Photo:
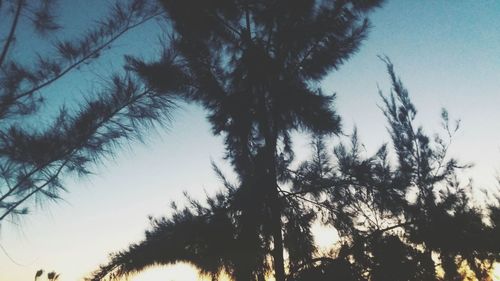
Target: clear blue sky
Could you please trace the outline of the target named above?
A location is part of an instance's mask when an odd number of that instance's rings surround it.
[[[342,117],[346,134],[356,124],[369,153],[389,140],[383,116],[377,106],[381,102],[377,92],[377,85],[387,93],[389,88],[388,78],[383,64],[376,55],[386,55],[390,57],[419,110],[418,121],[431,134],[439,131],[439,116],[441,107],[446,107],[452,117],[462,118],[462,127],[455,140],[450,153],[464,161],[474,163],[475,167],[465,176],[472,176],[477,189],[496,185],[495,177],[500,165],[500,53],[500,1],[430,1],[412,1],[394,0],[388,2],[372,16],[373,29],[360,51],[338,71],[331,74],[323,83],[324,91],[338,93],[337,108]],[[132,143],[98,169],[97,174],[86,179],[68,179],[67,186],[70,192],[64,196],[65,201],[37,208],[34,213],[22,219],[20,226],[6,225],[0,232],[0,243],[21,266],[13,263],[0,252],[0,281],[30,280],[37,269],[55,270],[61,273],[62,280],[79,280],[106,260],[109,252],[122,249],[132,242],[139,240],[148,224],[147,215],[167,214],[170,200],[182,200],[182,192],[187,191],[199,198],[216,190],[219,184],[210,167],[211,158],[222,165],[222,140],[211,135],[208,125],[200,108],[183,105],[175,114],[174,122],[168,130],[159,129],[147,137],[147,144]],[[67,78],[65,84],[50,89],[60,102],[68,100],[61,95],[85,93],[89,86],[97,90],[101,84],[94,74],[106,74],[109,70],[109,61],[104,61]],[[119,52],[138,52],[147,56],[155,53],[151,48],[156,39],[157,25],[153,23],[131,33],[117,43]],[[63,6],[71,2],[71,8],[63,7],[66,15],[62,20],[75,22],[68,34],[82,27],[82,23],[94,16],[98,1],[60,1]],[[149,273],[139,280],[158,280],[163,273],[164,280],[189,281],[197,279],[186,267]],[[307,138],[298,136],[296,145],[299,155],[307,155]],[[120,67],[120,63],[115,61],[111,67]]]

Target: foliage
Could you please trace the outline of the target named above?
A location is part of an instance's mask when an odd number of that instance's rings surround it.
[[[59,274],[54,271],[52,271],[47,273],[47,280],[52,281],[54,281],[59,280],[60,274]],[[44,270],[41,269],[37,271],[35,275],[35,281],[37,280],[44,274]]]
[[[117,1],[106,16],[86,32],[68,40],[54,40],[62,26],[57,23],[56,2],[51,0],[37,1],[14,0],[1,3],[0,12],[5,16],[2,20],[2,25],[6,25],[0,33],[1,42],[0,51],[0,222],[7,218],[28,212],[28,203],[35,198],[40,201],[59,199],[60,192],[65,190],[61,176],[70,173],[81,175],[88,174],[92,165],[113,151],[122,140],[140,136],[140,128],[167,121],[174,102],[169,94],[152,91],[130,72],[117,73],[110,77],[105,87],[92,97],[76,97],[76,100],[82,100],[76,109],[61,108],[54,118],[50,119],[55,107],[45,103],[46,97],[54,92],[50,87],[60,82],[67,74],[95,61],[123,34],[162,13],[153,2],[139,0]],[[33,49],[23,52],[23,57],[35,58],[26,62],[15,53],[22,47],[17,41],[18,35],[40,35],[43,42],[51,44],[52,49]]]
[[[386,60],[393,87],[390,96],[381,95],[384,105],[382,109],[388,120],[393,149],[384,144],[372,157],[365,157],[356,133],[352,134],[349,145],[340,142],[330,154],[323,136],[317,135],[313,142],[313,157],[291,171],[290,185],[281,184],[280,191],[285,249],[288,254],[287,281],[316,280],[390,280],[464,280],[466,267],[477,279],[488,280],[492,265],[499,260],[499,204],[485,207],[473,205],[470,186],[461,184],[459,172],[469,166],[460,164],[446,153],[458,124],[452,126],[447,113],[442,113],[443,124],[448,140],[438,137],[431,140],[420,127],[415,127],[416,110],[400,80],[395,74],[391,62]],[[245,280],[237,271],[248,264],[238,264],[240,254],[261,259],[257,264],[263,272],[256,274],[249,280],[262,280],[269,271],[266,255],[266,221],[256,223],[263,226],[258,243],[253,243],[240,227],[244,221],[240,198],[251,198],[242,182],[236,185],[229,183],[216,168],[227,190],[208,200],[205,208],[191,201],[191,207],[175,211],[171,217],[154,220],[144,240],[124,251],[112,255],[111,262],[95,272],[94,281],[106,276],[121,276],[139,271],[148,266],[170,264],[180,261],[190,262],[203,272],[208,273],[216,280],[218,274],[223,271],[230,273],[234,280]],[[311,231],[312,222],[319,220],[336,229],[340,237],[329,254],[317,253]],[[256,219],[265,220],[269,217],[264,211]],[[260,245],[256,248],[248,248],[249,245]],[[155,245],[148,248],[144,245]]]
[[[379,6],[381,1],[319,1],[310,0],[292,1],[201,1],[197,0],[181,1],[161,0],[173,28],[173,33],[163,57],[158,61],[150,63],[130,57],[128,66],[139,74],[152,87],[160,92],[171,89],[163,81],[165,75],[177,77],[184,88],[178,94],[185,100],[200,103],[206,108],[214,134],[224,134],[227,156],[239,177],[244,199],[239,206],[243,216],[242,227],[254,236],[248,238],[257,243],[257,235],[266,238],[265,244],[274,246],[266,250],[272,255],[276,280],[284,281],[282,215],[292,216],[297,214],[290,212],[285,214],[279,198],[278,180],[287,177],[286,173],[278,174],[279,166],[287,166],[293,158],[290,136],[291,130],[305,130],[325,134],[340,133],[340,119],[333,109],[334,95],[324,95],[319,89],[318,83],[332,70],[337,68],[357,51],[369,28],[367,13]],[[245,269],[239,268],[242,278],[249,279],[260,271],[250,262]],[[287,229],[297,228],[288,222]]]
[[[364,157],[355,132],[352,137],[350,147],[340,143],[334,150],[335,165],[319,160],[324,159],[325,149],[321,141],[316,141],[316,157],[300,166],[294,185],[294,193],[304,193],[304,199],[313,202],[314,207],[325,214],[324,219],[340,233],[341,254],[336,257],[349,262],[360,280],[443,280],[462,280],[460,269],[466,264],[479,280],[486,279],[494,262],[499,260],[498,248],[499,238],[497,225],[493,223],[498,204],[486,208],[473,205],[471,186],[462,184],[459,171],[468,167],[447,156],[446,152],[451,141],[437,136],[433,142],[422,129],[414,126],[416,110],[410,99],[407,91],[395,74],[391,62],[386,60],[393,87],[390,96],[382,96],[384,104],[382,108],[388,122],[397,165],[390,165],[389,148],[385,144],[372,157]],[[451,138],[459,125],[451,126],[447,112],[443,110],[442,117],[446,135]],[[437,273],[440,269],[445,273],[441,278]],[[317,185],[318,181],[327,185]],[[318,196],[319,189],[323,197]]]

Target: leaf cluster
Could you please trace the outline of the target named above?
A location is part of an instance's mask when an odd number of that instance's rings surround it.
[[[7,218],[28,212],[27,202],[34,199],[40,201],[60,199],[60,191],[65,191],[62,175],[71,174],[84,175],[90,173],[93,165],[112,153],[125,139],[141,138],[141,130],[154,124],[165,124],[174,105],[174,99],[166,93],[158,93],[149,88],[131,72],[116,73],[108,78],[106,86],[90,98],[83,98],[70,93],[60,93],[80,101],[77,106],[70,109],[62,105],[56,115],[49,111],[56,109],[45,102],[47,95],[53,94],[49,86],[59,83],[68,73],[76,71],[82,66],[97,60],[102,53],[110,48],[112,43],[129,30],[161,14],[155,3],[136,0],[117,2],[103,18],[92,28],[73,39],[53,40],[61,26],[56,22],[57,4],[52,0],[36,1],[15,0],[6,2],[0,9],[8,17],[1,21],[7,27],[0,32],[1,43],[0,50],[0,222]],[[32,25],[34,34],[43,35],[42,42],[52,42],[52,49],[42,53],[32,50],[35,59],[28,64],[15,55],[19,48],[16,35],[21,32],[29,35],[29,31],[20,27],[27,24]]]

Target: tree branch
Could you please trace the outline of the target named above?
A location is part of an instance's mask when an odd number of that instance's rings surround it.
[[[50,164],[63,159],[66,159],[59,169],[60,169],[57,173],[57,177],[59,174],[61,169],[66,165],[69,160],[68,158],[79,149],[84,146],[85,142],[100,128],[108,122],[113,121],[112,118],[118,114],[122,110],[127,107],[136,102],[145,96],[151,93],[151,89],[146,89],[129,101],[125,103],[110,113],[106,116],[98,123],[94,127],[89,135],[83,140],[79,143],[75,145],[71,148],[65,153],[56,158],[51,159],[35,168],[18,181],[16,185],[12,187],[9,191],[0,198],[0,203],[18,189],[27,180],[36,173],[44,170]],[[50,182],[46,182],[40,189],[40,187],[36,189],[21,200],[21,203],[25,201],[29,197],[33,195]],[[0,221],[9,213],[16,208],[19,204],[15,204],[14,208],[10,208],[0,217]]]
[[[55,81],[59,79],[69,72],[83,63],[90,58],[94,57],[96,55],[101,51],[107,47],[124,34],[128,31],[164,13],[165,12],[158,12],[132,25],[130,25],[125,28],[109,40],[98,47],[76,62],[69,66],[64,70],[59,73],[59,74],[39,85],[15,97],[13,100],[16,101],[26,96],[30,95],[43,88],[49,85]]]
[[[14,35],[17,27],[18,22],[24,1],[25,0],[18,0],[18,3],[11,27],[7,38],[1,53],[0,56],[0,68],[5,60],[6,56],[11,44],[14,39]]]
[[[6,210],[2,216],[0,216],[0,222],[15,209],[25,201],[32,196],[41,190],[52,182],[58,177],[62,170],[66,165],[69,160],[65,160],[57,170],[45,183],[40,186],[35,188],[34,190],[29,193],[24,197]]]

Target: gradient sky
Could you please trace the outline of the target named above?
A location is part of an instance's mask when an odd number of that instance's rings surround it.
[[[389,140],[383,115],[377,105],[381,103],[376,85],[387,94],[389,84],[384,65],[376,55],[386,55],[390,57],[418,109],[418,121],[430,135],[439,131],[440,108],[447,107],[452,118],[461,118],[462,126],[454,141],[450,153],[465,162],[475,163],[475,167],[465,175],[473,178],[476,189],[497,187],[495,178],[500,168],[500,54],[500,1],[430,1],[418,1],[390,0],[372,16],[373,29],[359,52],[338,71],[332,73],[323,83],[325,93],[337,92],[338,97],[336,106],[343,119],[344,130],[348,134],[356,124],[361,139],[365,144],[368,155],[376,150],[378,146]],[[198,199],[215,191],[220,185],[210,167],[211,159],[228,168],[222,160],[223,150],[221,138],[212,136],[203,112],[199,107],[182,105],[174,114],[173,124],[167,129],[159,129],[148,135],[146,144],[134,143],[127,145],[112,159],[106,160],[96,171],[96,175],[82,179],[68,179],[66,186],[70,192],[64,195],[65,201],[43,205],[33,209],[33,214],[23,217],[21,221],[3,226],[0,233],[0,243],[16,263],[0,252],[0,281],[31,280],[37,269],[54,270],[61,273],[61,280],[79,280],[107,260],[108,253],[121,249],[141,238],[148,224],[147,215],[168,214],[170,200],[182,201],[182,192],[186,191]],[[66,95],[85,94],[90,89],[99,89],[103,82],[94,74],[105,75],[112,69],[120,68],[121,54],[130,53],[153,56],[158,48],[153,46],[159,29],[157,23],[153,22],[132,32],[117,42],[116,53],[104,60],[67,77],[47,92],[55,103],[72,102]],[[70,35],[85,28],[85,23],[97,16],[95,11],[103,12],[102,1],[69,1],[62,1],[62,22],[67,23],[65,34]],[[195,271],[186,265],[151,270],[135,277],[135,281],[161,280],[176,281],[198,280]],[[299,156],[307,155],[307,137],[296,135],[296,147]],[[316,230],[317,239],[323,244],[334,236],[334,232]],[[30,43],[20,47],[30,49]]]

